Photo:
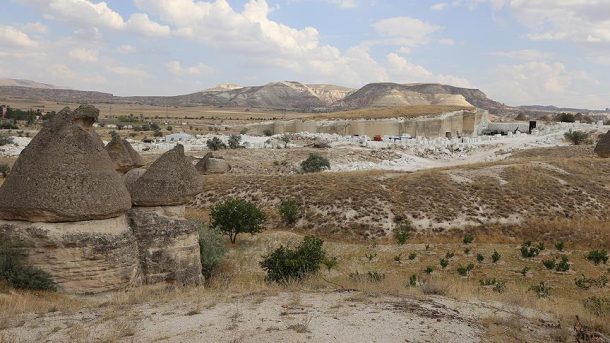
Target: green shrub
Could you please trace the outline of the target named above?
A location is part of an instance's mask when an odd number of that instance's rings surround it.
[[[584,274],[579,278],[575,279],[575,285],[580,288],[584,289],[588,289],[592,287],[596,287],[601,288],[605,287],[608,283],[608,276],[606,275],[602,275],[601,277],[597,278],[587,278]]]
[[[292,281],[302,281],[306,275],[316,273],[325,259],[326,253],[323,247],[323,240],[314,236],[305,236],[303,240],[298,247],[292,249],[282,246],[265,256],[263,256],[263,260],[259,263],[267,275],[265,280],[280,283],[286,283]]]
[[[468,276],[470,271],[473,269],[474,269],[474,264],[470,263],[465,267],[461,265],[457,268],[457,271],[460,276]]]
[[[532,291],[540,298],[545,298],[550,296],[551,287],[546,285],[545,282],[541,281],[538,285],[531,286],[530,289]]]
[[[450,259],[454,257],[455,256],[454,252],[447,252],[445,257],[447,258],[445,259]]]
[[[448,266],[449,262],[447,259],[443,258],[440,261],[440,267],[441,265],[442,269],[444,269]]]
[[[4,134],[0,134],[0,146],[8,145],[9,144],[13,144],[13,138],[9,136]]]
[[[467,248],[464,249],[464,253],[465,255],[469,255],[471,250],[471,249],[467,247]]]
[[[396,241],[399,245],[402,245],[406,243],[411,236],[412,228],[411,223],[408,221],[403,221],[394,231],[394,237]]]
[[[332,256],[334,257],[328,257],[323,260],[322,263],[327,269],[329,273],[334,267],[336,267],[338,263],[338,260],[336,256]]]
[[[464,235],[463,239],[463,243],[465,244],[469,244],[473,242],[474,240],[474,236],[472,234],[468,233]]]
[[[530,258],[537,257],[544,248],[544,247],[543,243],[541,243],[537,246],[532,246],[531,241],[527,241],[522,244],[520,250],[522,257],[526,258]]]
[[[491,255],[492,261],[493,263],[497,263],[501,258],[501,254],[500,254],[496,251],[494,249],[494,253]]]
[[[506,289],[506,282],[504,281],[498,281],[494,286],[493,288],[492,288],[494,292],[499,293],[503,293]]]
[[[555,268],[556,266],[556,261],[555,259],[551,259],[549,260],[543,260],[542,262],[546,269],[551,270]]]
[[[566,112],[558,114],[555,118],[555,121],[572,123],[575,122],[575,115],[571,113],[564,113]]]
[[[202,226],[199,230],[199,238],[200,256],[202,267],[202,273],[206,280],[212,277],[220,264],[226,251],[221,232],[217,229]]]
[[[412,274],[409,278],[408,286],[411,287],[416,287],[417,285],[417,276],[416,274]]]
[[[301,205],[299,201],[295,199],[287,199],[280,202],[278,210],[282,219],[286,224],[291,225],[295,223],[298,219]]]
[[[318,172],[330,169],[330,163],[328,159],[324,157],[317,153],[311,153],[308,158],[301,163],[301,168],[304,172],[308,173],[313,172]]]
[[[431,274],[433,271],[434,270],[432,266],[427,266],[424,271],[427,274]]]
[[[482,254],[478,253],[476,257],[477,261],[480,263],[484,261],[484,256]]]
[[[263,225],[266,219],[266,215],[253,203],[245,200],[232,198],[221,203],[212,208],[211,215],[211,226],[218,229],[224,234],[228,235],[233,244],[236,242],[236,238],[239,233],[257,233],[263,231]]]
[[[265,129],[263,132],[264,136],[265,136],[269,137],[273,135],[273,130],[271,129]]]
[[[565,245],[564,241],[558,241],[560,242],[556,242],[555,245],[556,250],[561,252],[562,251],[564,250]]]
[[[211,150],[216,151],[222,149],[226,149],[227,147],[225,143],[217,137],[213,137],[212,139],[208,139],[206,142],[207,147]]]
[[[610,316],[610,298],[606,297],[600,297],[594,296],[588,298],[584,300],[583,304],[585,309],[596,316],[601,317],[606,317]]]
[[[413,252],[409,254],[408,257],[409,260],[414,260],[417,256],[418,255],[414,252]]]
[[[20,249],[16,248],[13,240],[9,237],[2,235],[0,238],[0,280],[5,280],[8,284],[17,289],[40,290],[56,291],[58,287],[56,283],[47,272],[41,270],[24,264],[25,257]]]
[[[581,131],[575,131],[569,130],[571,131],[564,133],[564,138],[569,141],[573,144],[576,145],[580,145],[583,143],[587,142],[589,138],[589,134],[585,132]]]
[[[608,254],[606,250],[600,250],[602,249],[598,250],[593,250],[589,252],[586,256],[586,259],[592,262],[596,265],[598,265],[603,262],[605,264],[607,263],[608,259]]]
[[[567,256],[562,256],[560,261],[557,263],[556,267],[556,271],[561,272],[565,272],[569,270],[570,268],[570,267]]]
[[[385,279],[385,275],[386,274],[375,271],[370,271],[366,273],[359,273],[358,271],[351,273],[350,272],[349,276],[353,281],[362,282],[366,282],[377,283],[381,282]]]
[[[231,135],[228,140],[228,144],[230,149],[236,149],[240,148],[241,136],[237,135]]]

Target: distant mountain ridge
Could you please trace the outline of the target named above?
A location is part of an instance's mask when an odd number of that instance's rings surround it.
[[[172,96],[116,96],[110,93],[64,89],[59,89],[54,86],[25,80],[13,80],[11,84],[4,85],[0,84],[0,98],[16,98],[65,102],[90,103],[125,103],[159,106],[209,106],[244,107],[302,111],[330,111],[335,110],[418,105],[440,105],[470,107],[478,107],[494,111],[512,108],[490,99],[481,90],[463,88],[439,84],[418,84],[372,83],[356,89],[326,84],[305,84],[294,81],[273,82],[260,86],[242,86],[231,84],[222,84],[206,90],[189,94]]]
[[[0,86],[26,87],[28,88],[51,89],[66,89],[66,87],[62,87],[49,84],[36,82],[34,81],[18,79],[0,78]]]

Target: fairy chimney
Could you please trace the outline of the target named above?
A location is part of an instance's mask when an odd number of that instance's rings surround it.
[[[610,132],[609,130],[606,134],[601,136],[595,148],[594,147],[594,151],[599,157],[606,158],[610,158]]]
[[[112,132],[112,138],[105,148],[114,164],[117,171],[121,173],[127,173],[130,169],[138,168],[144,165],[144,161],[127,140],[120,137],[116,132]]]

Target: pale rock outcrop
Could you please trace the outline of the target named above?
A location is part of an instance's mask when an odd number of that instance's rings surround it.
[[[606,158],[610,158],[610,132],[609,130],[606,134],[601,136],[595,148],[594,149],[594,153],[596,153],[599,157]]]
[[[144,161],[127,140],[121,138],[117,133],[113,132],[112,135],[112,140],[107,144],[105,148],[113,162],[117,171],[121,173],[127,173],[130,169],[138,168],[144,165]]]
[[[194,222],[185,219],[185,204],[195,195],[201,192],[201,182],[194,167],[186,157],[182,146],[178,144],[175,148],[165,153],[145,171],[138,169],[132,170],[125,175],[125,181],[131,193],[134,206],[128,213],[130,226],[138,241],[139,257],[144,282],[149,284],[165,281],[187,284],[196,284],[202,281],[200,254],[198,239],[198,225]]]
[[[14,166],[13,170],[0,189],[0,234],[16,238],[26,255],[27,262],[49,273],[63,291],[80,294],[95,293],[121,289],[140,282],[137,244],[124,213],[131,207],[130,196],[120,176],[115,170],[102,142],[91,127],[100,112],[92,106],[82,106],[74,111],[65,108],[49,122],[23,151]]]
[[[223,157],[219,156],[214,156],[210,151],[195,165],[195,169],[202,174],[222,174],[226,173],[231,170],[231,167],[227,161],[225,161]]]

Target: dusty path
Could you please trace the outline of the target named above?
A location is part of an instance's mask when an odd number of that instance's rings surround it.
[[[286,293],[250,295],[217,302],[211,301],[198,303],[192,300],[183,299],[162,303],[149,303],[119,308],[90,308],[68,315],[58,312],[21,315],[10,320],[17,326],[0,331],[0,335],[6,342],[97,342],[113,341],[128,342],[373,342],[474,342],[487,341],[488,326],[483,323],[503,322],[507,320],[517,321],[531,341],[545,341],[554,322],[543,314],[499,304],[476,302],[464,302],[436,296],[429,296],[418,299],[351,292]]]

